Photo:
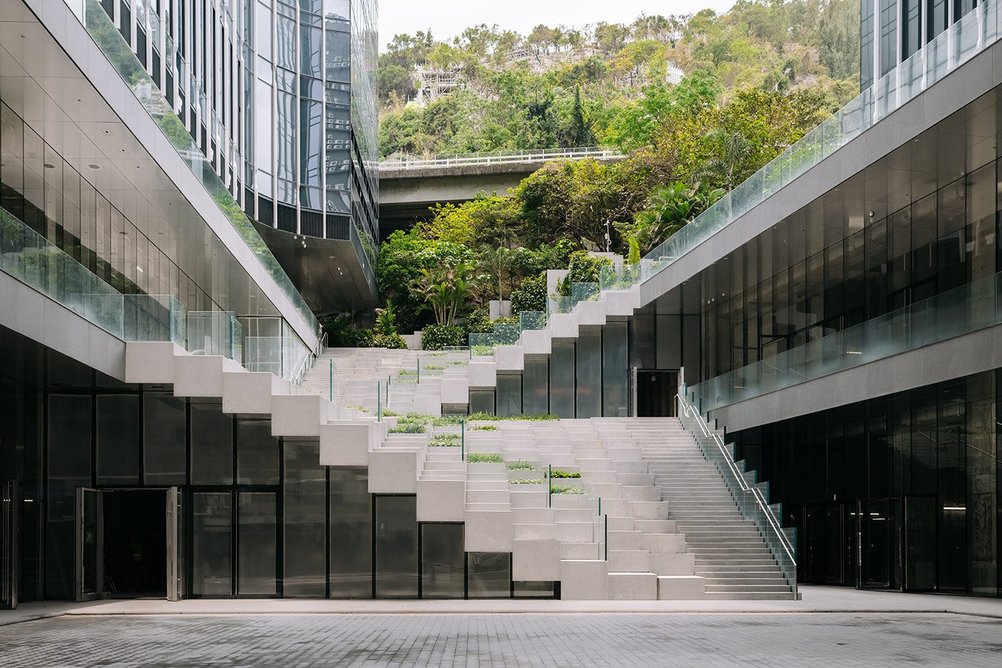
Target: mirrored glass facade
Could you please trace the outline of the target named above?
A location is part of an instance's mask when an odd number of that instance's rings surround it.
[[[93,597],[121,594],[163,597],[166,574],[164,547],[165,510],[171,493],[176,494],[178,519],[178,568],[182,598],[269,597],[336,598],[384,598],[551,597],[560,595],[553,582],[511,583],[509,553],[466,553],[464,524],[417,521],[415,494],[371,494],[366,467],[321,467],[318,439],[273,438],[269,419],[224,413],[221,399],[174,398],[171,385],[137,385],[118,382],[0,326],[0,480],[18,480],[19,545],[18,580],[21,602],[77,598],[75,574],[80,566],[89,579],[82,584]],[[104,579],[89,564],[102,563]],[[79,537],[74,527],[88,529]]]
[[[860,59],[860,90],[866,89],[933,40],[951,25],[959,21],[977,6],[976,0],[861,0]]]
[[[324,312],[376,300],[372,271],[378,239],[378,164],[376,92],[377,34],[376,0],[240,0],[223,4],[212,0],[145,0],[109,1],[87,0],[107,13],[223,183],[260,231],[287,273],[315,311]],[[299,265],[307,260],[293,255],[316,254],[315,262],[334,265],[320,270]],[[320,299],[321,287],[328,293],[345,292],[344,299]],[[362,277],[349,280],[352,269]],[[314,285],[322,274],[325,286]]]

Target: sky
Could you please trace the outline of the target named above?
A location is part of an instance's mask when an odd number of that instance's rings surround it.
[[[430,29],[436,38],[447,39],[458,35],[467,27],[481,24],[494,25],[526,34],[539,24],[553,26],[562,25],[578,27],[601,21],[616,23],[630,22],[641,14],[681,14],[694,13],[704,8],[725,11],[734,4],[734,0],[459,0],[379,0],[379,37],[382,51],[395,34],[410,33]]]

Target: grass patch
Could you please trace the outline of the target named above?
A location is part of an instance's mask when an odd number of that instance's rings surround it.
[[[433,426],[459,426],[464,419],[464,416],[447,415],[445,416],[437,416],[428,418]]]
[[[556,485],[552,485],[550,489],[551,493],[556,494],[582,495],[586,492],[583,488],[575,486]]]
[[[399,376],[417,376],[417,370],[401,369],[398,373]]]
[[[494,425],[483,425],[481,426],[473,427],[472,430],[475,431],[497,431],[497,427]]]
[[[507,470],[535,470],[536,467],[534,463],[532,462],[521,460],[515,460],[507,463]]]
[[[426,364],[423,368],[426,370],[432,371],[437,370],[444,370],[446,367],[442,365],[432,364]]]
[[[357,405],[352,405],[347,407],[350,409],[365,413],[369,412],[367,408],[363,406]],[[383,415],[386,415],[385,411]]]
[[[509,485],[533,485],[537,484],[541,485],[546,483],[544,479],[526,478],[524,479],[515,479],[509,480]]]
[[[382,413],[383,417],[396,417],[400,415],[396,412],[391,410],[383,410]]]
[[[498,453],[470,453],[466,456],[469,463],[503,463],[504,461],[502,454]]]
[[[530,415],[508,416],[503,417],[481,412],[471,414],[467,419],[471,421],[541,421],[556,420],[560,419],[558,416],[550,414]]]
[[[429,440],[428,446],[433,447],[456,447],[460,445],[460,436],[456,434],[437,434]]]
[[[574,472],[566,471],[558,469],[553,469],[551,475],[552,479],[581,479],[581,472]]]
[[[399,423],[389,429],[389,433],[406,433],[410,434],[419,433],[425,433],[426,429],[424,424],[408,422]]]

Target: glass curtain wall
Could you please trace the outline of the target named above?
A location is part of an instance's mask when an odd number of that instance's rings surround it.
[[[22,489],[20,583],[22,601],[75,597],[76,497],[79,488],[90,488],[91,509],[100,508],[99,495],[109,492],[136,493],[137,488],[166,494],[169,487],[180,488],[181,577],[186,594],[194,597],[287,596],[348,598],[397,597],[461,598],[465,596],[511,597],[510,554],[466,554],[463,525],[459,523],[417,523],[415,496],[370,495],[367,468],[321,467],[317,440],[274,438],[268,420],[223,414],[221,400],[175,398],[169,387],[131,385],[115,381],[0,327],[0,479],[16,479]],[[554,596],[554,583],[518,583],[515,596]],[[145,504],[144,525],[164,527],[164,504]],[[100,581],[88,585],[97,592]],[[119,570],[124,582],[130,574]]]
[[[880,588],[998,595],[1000,591],[1000,482],[998,421],[1002,370],[995,370],[734,434],[740,459],[746,459],[770,485],[771,499],[783,507],[785,525],[797,527],[800,561],[798,573],[803,581]]]
[[[915,183],[908,201],[882,211],[865,209],[863,202],[851,195],[856,179],[757,239],[743,252],[757,254],[758,260],[746,288],[733,292],[733,265],[724,260],[704,273],[702,318],[707,341],[701,378],[711,378],[759,360],[767,360],[782,352],[996,273],[1002,266],[997,242],[999,202],[998,161],[993,159],[934,189]],[[869,180],[864,197],[879,197],[889,186]],[[977,163],[977,154],[958,162],[956,157],[943,157],[962,171],[965,164]],[[794,227],[804,227],[802,234],[791,234]]]

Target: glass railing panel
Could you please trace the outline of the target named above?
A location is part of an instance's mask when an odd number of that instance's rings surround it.
[[[547,296],[547,311],[549,315],[569,313],[573,307],[573,302],[570,296],[554,295]]]
[[[133,92],[136,98],[159,126],[168,140],[219,207],[220,211],[237,231],[265,270],[275,282],[313,332],[319,330],[318,322],[302,297],[256,230],[221,180],[171,107],[105,12],[98,0],[85,0],[84,24],[89,34]],[[199,90],[189,91],[189,99],[194,102],[201,98],[204,110],[204,94]]]
[[[187,318],[184,306],[173,295],[157,295],[131,294],[122,296],[124,307],[124,336],[126,341],[169,341],[184,347],[187,338],[186,333]]]
[[[547,322],[546,313],[539,311],[522,311],[519,315],[519,325],[522,330],[540,330],[545,328]]]
[[[0,207],[0,270],[48,297],[90,322],[119,338],[123,338],[123,312],[122,295],[56,246],[23,223],[11,213]]]
[[[269,372],[279,377],[286,377],[283,365],[286,356],[285,351],[285,343],[282,337],[268,336],[247,336],[242,343],[245,356],[244,366],[248,371],[257,372]]]
[[[471,357],[486,356],[493,356],[494,346],[492,335],[488,333],[471,333],[469,336],[469,349]]]
[[[698,399],[700,411],[705,412],[764,394],[929,345],[1002,323],[1002,311],[1000,297],[1002,293],[1002,272],[951,290],[884,315],[831,334],[708,380],[690,389]]]
[[[574,306],[583,301],[591,301],[597,299],[599,292],[599,283],[583,282],[581,283],[571,283],[571,301]]]
[[[221,311],[194,311],[188,313],[188,328],[187,349],[190,353],[198,355],[220,355],[240,362],[242,347],[242,329],[238,321],[230,313]]]

